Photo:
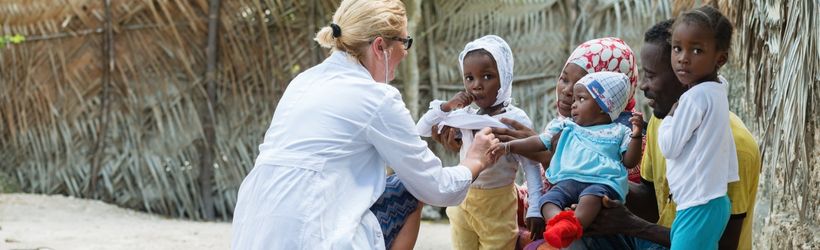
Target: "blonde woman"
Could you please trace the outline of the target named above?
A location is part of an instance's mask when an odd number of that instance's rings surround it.
[[[442,168],[441,162],[420,138],[398,90],[386,83],[394,77],[394,70],[406,55],[412,41],[407,32],[407,22],[404,5],[398,0],[344,0],[334,14],[332,23],[318,32],[315,39],[321,46],[332,49],[331,55],[323,62],[297,76],[288,86],[277,106],[270,127],[266,133],[253,169],[241,184],[234,214],[232,249],[376,249],[413,247],[417,232],[411,232],[408,240],[402,243],[388,243],[396,238],[407,215],[403,213],[394,218],[389,211],[378,217],[370,208],[379,200],[394,206],[397,202],[385,202],[385,166],[391,166],[397,175],[386,179],[401,193],[390,196],[413,197],[422,202],[439,206],[455,206],[463,200],[472,182],[485,168],[493,163],[485,154],[488,148],[498,142],[487,128],[478,133],[466,157],[455,167]],[[410,200],[410,204],[418,210],[418,202]],[[380,209],[403,209],[383,205]]]

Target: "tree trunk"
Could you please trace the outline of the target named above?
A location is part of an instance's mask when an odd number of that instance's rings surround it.
[[[92,151],[92,169],[89,184],[89,189],[86,190],[85,196],[91,198],[95,198],[97,192],[96,187],[99,173],[103,159],[103,153],[106,146],[105,141],[108,124],[109,122],[108,115],[110,108],[108,98],[110,90],[111,78],[114,68],[114,59],[113,36],[111,5],[110,0],[104,0],[105,18],[104,28],[105,32],[104,37],[103,60],[103,71],[101,83],[103,85],[102,89],[100,105],[102,109],[100,119],[100,125],[97,131],[97,139]]]
[[[414,120],[418,117],[419,105],[419,79],[418,58],[416,50],[416,46],[412,46],[408,52],[408,56],[403,63],[403,75],[401,76],[404,80],[404,89],[403,98]],[[411,36],[415,36],[418,24],[418,21],[421,17],[421,0],[408,0],[406,4],[408,16],[408,32]]]
[[[214,105],[216,104],[216,75],[218,42],[217,38],[219,29],[219,0],[209,0],[208,30],[206,56],[206,62],[205,83],[207,94],[205,112],[200,112],[204,138],[204,145],[200,147],[200,161],[199,184],[202,205],[201,210],[203,218],[207,220],[211,220],[215,218],[214,205],[212,196],[213,192],[212,184],[213,180],[214,162],[214,153],[216,152],[215,137]]]
[[[433,39],[434,34],[431,30],[427,30],[425,37],[426,45],[428,49],[428,57],[430,89],[430,93],[432,101],[439,98],[439,87],[438,72],[437,68],[438,62],[435,52],[436,51],[434,37]],[[429,28],[433,25],[432,21],[433,13],[432,11],[433,7],[433,2],[428,2],[423,6],[424,18],[424,26]]]

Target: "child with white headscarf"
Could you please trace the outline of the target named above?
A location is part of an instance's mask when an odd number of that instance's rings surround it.
[[[449,102],[437,100],[430,102],[430,110],[420,118],[416,128],[422,136],[430,136],[434,125],[438,124],[439,131],[444,125],[460,129],[462,143],[459,157],[464,158],[472,140],[474,130],[486,127],[508,127],[499,121],[502,118],[514,119],[532,129],[532,122],[524,111],[511,104],[511,96],[513,76],[513,55],[509,46],[500,36],[488,35],[468,43],[459,56],[465,91],[457,93]],[[540,164],[519,155],[507,154],[479,175],[472,185],[465,200],[459,206],[446,208],[450,221],[454,249],[503,249],[514,249],[517,239],[517,191],[514,181],[519,167],[523,168],[527,182],[529,207],[526,214],[527,221],[540,221],[543,226],[538,204],[543,184]],[[473,102],[478,108],[469,107]]]

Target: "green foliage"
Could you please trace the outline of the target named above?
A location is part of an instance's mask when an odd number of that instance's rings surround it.
[[[17,35],[10,35],[0,36],[0,48],[5,48],[7,44],[11,43],[12,44],[19,44],[25,41],[26,37],[19,34],[15,34]]]

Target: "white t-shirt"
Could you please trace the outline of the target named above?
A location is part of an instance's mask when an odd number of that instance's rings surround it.
[[[662,122],[659,128],[658,145],[667,161],[667,178],[672,198],[677,205],[677,211],[704,204],[713,199],[726,195],[728,183],[738,181],[738,164],[735,145],[729,122],[729,110],[726,85],[726,81],[721,77],[721,82],[703,82],[685,92],[678,101],[678,105],[673,116],[667,116]]]

